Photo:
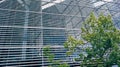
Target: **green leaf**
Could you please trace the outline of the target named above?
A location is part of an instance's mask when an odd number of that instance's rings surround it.
[[[66,53],[67,57],[68,56],[72,54],[74,52],[68,51]]]

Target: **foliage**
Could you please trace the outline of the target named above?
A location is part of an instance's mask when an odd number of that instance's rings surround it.
[[[86,54],[80,53],[80,59],[83,59],[82,64],[82,65],[91,64],[98,66],[109,67],[114,64],[115,64],[119,65],[120,63],[120,45],[119,47],[120,41],[120,30],[116,29],[116,28],[113,23],[110,15],[104,16],[105,15],[101,13],[97,18],[94,14],[95,13],[91,13],[88,19],[84,22],[83,23],[83,27],[82,25],[81,32],[82,30],[80,37],[81,35],[81,39],[80,40],[76,39],[71,36],[69,36],[67,41],[65,42],[64,47],[68,49],[67,55],[69,55],[75,52],[77,50],[75,49],[79,47],[79,46],[84,44],[85,46],[85,43],[90,43],[91,47],[89,47],[83,48],[83,49],[87,55],[88,56],[84,55]]]
[[[58,60],[54,60],[55,55],[52,53],[51,54],[50,46],[46,46],[45,48],[44,46],[43,53],[46,58],[47,56],[47,61],[51,63],[52,64],[48,67],[68,67],[70,66],[66,63],[62,63]]]

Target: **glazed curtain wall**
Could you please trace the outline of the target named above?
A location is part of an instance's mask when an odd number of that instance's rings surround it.
[[[63,44],[66,40],[69,34],[70,35],[71,35],[75,37],[75,38],[79,38],[79,34],[81,33],[80,28],[83,21],[89,16],[90,12],[94,12],[97,17],[101,11],[102,12],[105,14],[111,14],[112,18],[113,18],[114,24],[119,30],[120,28],[120,19],[119,21],[120,15],[120,9],[119,4],[120,6],[120,1],[118,0],[100,0],[102,1],[94,0],[0,0],[0,61],[1,59],[0,64],[2,66],[31,66],[31,63],[34,67],[36,65],[43,66],[41,65],[46,65],[46,61],[44,64],[44,59],[42,55],[43,54],[42,47],[46,45],[50,45],[54,48],[52,50],[55,54],[55,58],[58,59],[63,59],[69,61],[74,62],[74,57],[78,57],[77,56],[76,54],[71,55],[70,58],[64,58],[66,57],[65,52],[66,50],[63,49]],[[34,64],[33,62],[34,60]]]

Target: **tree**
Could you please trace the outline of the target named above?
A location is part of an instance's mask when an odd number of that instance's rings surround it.
[[[76,39],[71,36],[69,36],[67,41],[65,42],[64,46],[67,50],[68,49],[67,55],[69,55],[75,52],[79,46],[84,45],[86,44],[84,43],[88,43],[92,46],[90,47],[82,48],[82,50],[86,53],[80,53],[79,55],[80,57],[78,58],[83,60],[82,61],[81,65],[82,65],[86,64],[85,65],[89,64],[90,66],[90,64],[98,67],[110,67],[110,66],[115,64],[120,66],[119,63],[120,65],[120,45],[119,47],[120,41],[120,30],[115,27],[112,20],[110,15],[104,16],[105,15],[101,13],[97,18],[94,14],[95,13],[91,13],[89,17],[84,23],[83,21],[83,26],[81,28],[81,36],[80,40]],[[89,65],[88,67],[90,67]]]
[[[58,60],[54,60],[55,55],[51,52],[50,47],[51,46],[48,46],[44,47],[43,51],[44,57],[48,57],[46,58],[49,63],[50,63],[49,67],[71,67],[66,63],[62,63]]]

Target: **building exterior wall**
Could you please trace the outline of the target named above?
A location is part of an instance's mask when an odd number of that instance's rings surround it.
[[[77,55],[75,54],[71,55],[68,59],[65,54],[66,50],[63,47],[64,42],[66,41],[68,36],[71,35],[78,39],[81,37],[79,36],[81,32],[80,29],[81,26],[83,21],[89,16],[90,12],[94,12],[96,16],[98,16],[100,12],[104,12],[106,14],[111,14],[115,23],[116,27],[120,29],[120,25],[119,21],[120,11],[118,5],[120,5],[120,1],[118,0],[117,0],[113,2],[109,2],[97,7],[94,6],[94,3],[99,2],[96,0],[0,0],[0,66],[40,66],[40,67],[47,64],[45,60],[44,62],[42,47],[48,45],[52,45],[50,46],[54,48],[52,50],[55,55],[56,59],[61,59],[66,62],[71,61],[69,62],[74,62],[73,57],[77,57]]]

